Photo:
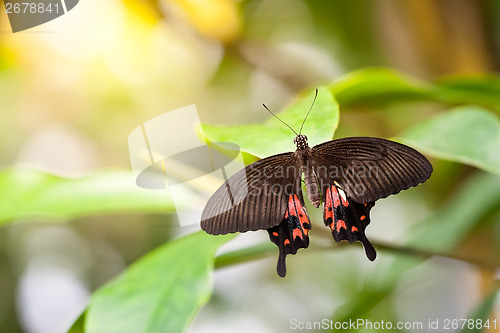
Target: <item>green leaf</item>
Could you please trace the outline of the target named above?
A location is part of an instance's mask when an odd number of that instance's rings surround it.
[[[349,73],[345,75],[328,85],[341,107],[356,105],[371,106],[378,104],[387,103],[419,101],[432,101],[450,104],[476,104],[500,111],[500,78],[496,76],[480,74],[465,76],[446,77],[431,83],[417,79],[395,70],[387,68],[366,68]]]
[[[500,175],[500,122],[497,116],[479,107],[469,106],[456,108],[448,112],[440,114],[408,130],[400,135],[400,140],[434,157],[469,164],[487,171]]]
[[[469,320],[473,321],[473,328],[470,328],[469,321],[465,326],[461,331],[463,333],[479,333],[487,330],[482,329],[491,314],[492,314],[500,288],[500,282],[497,281],[490,292],[486,296],[473,313],[468,316]],[[480,320],[482,327],[477,327],[477,320]],[[490,320],[489,325],[494,328],[495,323]],[[497,327],[499,326],[498,320],[496,323]]]
[[[438,89],[437,96],[443,101],[448,101],[453,103],[476,104],[488,107],[493,107],[498,111],[500,108],[500,77],[489,74],[477,74],[473,76],[452,76],[439,79],[436,83]]]
[[[202,232],[198,232],[170,242],[151,252],[129,267],[125,273],[95,293],[88,308],[85,323],[85,333],[92,333],[128,333],[161,333],[165,332],[178,333],[185,331],[200,308],[210,299],[212,291],[211,273],[213,269],[215,252],[218,247],[233,237],[233,235],[221,236],[212,236]]]
[[[83,333],[85,332],[85,328],[84,324],[85,324],[86,311],[84,311],[76,320],[72,325],[67,332],[68,333]]]
[[[242,151],[252,154],[259,157],[265,157],[276,154],[295,150],[295,146],[293,143],[294,134],[283,124],[278,120],[271,116],[267,121],[262,124],[257,124],[237,126],[225,126],[203,125],[203,130],[206,137],[211,141],[233,142],[239,145]],[[325,87],[319,87],[318,96],[314,106],[305,123],[302,132],[307,135],[311,146],[332,139],[339,120],[338,105],[331,93]],[[298,132],[306,114],[310,107],[314,97],[314,92],[311,92],[298,100],[278,115],[281,119]]]
[[[138,187],[131,172],[119,171],[100,172],[85,177],[72,179],[55,176],[41,171],[30,169],[11,169],[0,172],[0,224],[10,222],[16,219],[38,217],[62,219],[86,215],[119,212],[173,212],[175,207],[170,199],[167,191],[143,189]]]
[[[378,103],[387,101],[392,102],[403,100],[406,101],[411,100],[430,99],[436,88],[432,85],[423,81],[418,80],[395,70],[383,68],[368,68],[348,73],[327,86],[342,107],[352,105]]]

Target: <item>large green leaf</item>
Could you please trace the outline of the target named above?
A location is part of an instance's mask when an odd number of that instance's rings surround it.
[[[500,111],[500,79],[498,76],[490,74],[477,74],[467,76],[463,75],[459,76],[451,76],[439,79],[435,83],[438,89],[435,97],[438,98],[442,101],[455,103],[476,104],[483,106],[496,108],[495,109]]]
[[[278,120],[271,116],[267,121],[262,124],[257,124],[237,126],[225,126],[203,125],[203,130],[206,137],[211,141],[233,142],[239,145],[242,151],[252,154],[259,157],[265,157],[271,155],[296,150],[293,142],[294,134],[283,124]],[[311,146],[332,139],[339,120],[338,105],[331,93],[325,87],[319,87],[318,96],[314,106],[305,123],[302,133],[307,135]],[[302,97],[278,115],[281,119],[298,132],[306,114],[310,107],[314,96],[314,91]]]
[[[420,101],[431,101],[455,104],[475,104],[484,106],[500,111],[500,78],[496,76],[480,74],[475,75],[447,77],[431,83],[420,80],[398,71],[387,68],[366,68],[349,73],[332,82],[328,87],[335,96],[341,107],[356,105],[367,105],[372,106],[376,104],[385,103]]]
[[[85,331],[85,323],[86,311],[82,312],[79,317],[74,321],[72,325],[67,331],[67,333],[84,333]]]
[[[435,88],[430,84],[413,78],[400,72],[391,69],[381,68],[368,68],[352,72],[345,75],[328,85],[328,86],[341,106],[346,106],[354,104],[368,104],[387,101],[393,102],[402,100],[406,101],[418,99],[430,99]]]
[[[457,108],[445,113],[440,114],[408,130],[400,135],[401,140],[419,149],[428,154],[438,158],[450,160],[472,165],[493,173],[500,174],[500,122],[497,116],[486,110],[473,106],[466,106]]]
[[[85,215],[118,212],[171,212],[175,210],[167,191],[142,189],[135,184],[132,172],[118,171],[101,172],[80,178],[63,178],[40,171],[31,169],[11,169],[0,172],[0,224],[15,220],[20,218],[41,217],[61,219]]]
[[[87,310],[85,321],[85,333],[92,333],[165,333],[179,333],[185,331],[200,308],[210,299],[212,291],[211,273],[213,269],[215,252],[219,246],[233,237],[232,235],[222,236],[211,236],[201,231],[168,243],[148,254],[129,267],[125,273],[95,293]]]

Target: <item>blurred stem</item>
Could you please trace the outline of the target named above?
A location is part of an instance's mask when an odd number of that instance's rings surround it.
[[[500,264],[498,263],[483,261],[476,258],[468,258],[463,256],[447,253],[442,253],[420,249],[409,246],[400,246],[381,241],[371,241],[375,248],[383,252],[390,252],[408,255],[418,258],[426,259],[437,256],[458,260],[483,268],[490,269],[495,269],[500,268]],[[261,259],[275,255],[277,251],[275,246],[268,242],[264,242],[247,248],[233,251],[217,256],[215,260],[215,268],[217,269],[248,262]],[[349,245],[346,241],[339,243],[334,243],[333,246],[318,246],[312,247],[312,251],[329,251],[333,249],[342,249]]]
[[[216,269],[234,265],[243,263],[264,258],[272,255],[275,250],[273,245],[267,242],[266,243],[262,243],[242,249],[233,251],[226,253],[220,255],[215,258],[215,263],[214,265]]]

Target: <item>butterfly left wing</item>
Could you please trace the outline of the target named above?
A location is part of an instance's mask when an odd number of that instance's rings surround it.
[[[300,187],[300,183],[298,183],[298,189],[296,194],[290,194],[288,200],[288,205],[282,222],[278,225],[267,230],[271,241],[277,245],[279,249],[279,257],[277,267],[277,272],[279,276],[284,277],[286,274],[286,256],[289,254],[295,255],[299,248],[307,248],[309,244],[308,232],[311,228],[310,220],[307,215]]]
[[[324,211],[323,216],[325,225],[331,229],[334,240],[338,242],[342,240],[346,240],[351,244],[356,241],[361,242],[365,250],[366,255],[372,262],[376,257],[376,252],[372,245],[367,238],[364,231],[370,222],[370,218],[369,214],[371,209],[374,205],[374,202],[370,202],[361,204],[356,202],[347,196],[341,186],[336,181],[335,183],[325,190],[324,197]]]

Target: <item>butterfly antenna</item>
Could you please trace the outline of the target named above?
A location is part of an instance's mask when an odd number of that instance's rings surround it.
[[[316,89],[315,94],[315,96],[312,103],[310,108],[304,119],[300,129],[299,134],[299,136],[301,132],[307,118],[312,109],[313,106],[316,100],[318,93],[318,89]]]
[[[297,135],[299,135],[295,130],[283,121],[276,115],[264,104],[262,104],[267,111],[269,112],[275,117],[289,128]]]

